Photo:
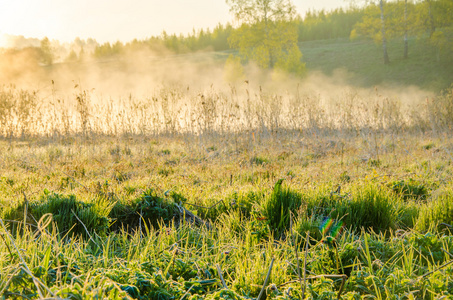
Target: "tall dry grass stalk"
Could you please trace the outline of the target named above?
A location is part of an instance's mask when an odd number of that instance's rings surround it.
[[[422,103],[405,104],[397,98],[385,97],[377,94],[365,97],[350,91],[345,91],[332,100],[315,94],[302,94],[298,91],[291,93],[271,93],[262,88],[254,90],[247,87],[239,93],[234,87],[228,93],[214,88],[193,92],[189,88],[163,87],[146,97],[138,98],[131,94],[127,97],[113,99],[76,86],[74,94],[69,96],[57,95],[52,88],[51,97],[43,96],[43,92],[21,90],[11,86],[0,86],[0,136],[5,137],[45,136],[92,135],[119,135],[128,134],[151,135],[188,133],[199,136],[207,136],[228,133],[252,132],[256,135],[272,136],[282,132],[297,134],[303,133],[312,136],[319,136],[326,133],[349,134],[368,136],[371,141],[376,134],[396,134],[402,131],[431,131],[437,133],[452,129],[453,123],[453,91],[445,92]]]

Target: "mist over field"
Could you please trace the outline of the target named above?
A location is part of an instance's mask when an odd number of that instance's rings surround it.
[[[28,128],[26,132],[40,134],[54,132],[79,132],[83,123],[95,132],[102,133],[122,132],[141,133],[161,132],[168,130],[198,133],[208,130],[232,131],[265,128],[298,129],[313,125],[335,129],[377,125],[378,116],[371,117],[373,107],[383,113],[395,113],[397,120],[390,116],[386,118],[399,123],[391,125],[387,124],[381,126],[413,126],[420,106],[426,105],[426,100],[435,97],[435,93],[416,86],[386,83],[367,87],[353,84],[353,74],[342,66],[326,75],[320,70],[310,70],[301,78],[285,72],[263,69],[252,62],[240,67],[240,76],[232,80],[225,62],[228,53],[203,52],[191,54],[176,54],[167,49],[163,54],[162,49],[157,53],[150,51],[139,51],[101,60],[88,59],[84,61],[55,63],[51,65],[40,65],[32,55],[26,52],[14,56],[13,63],[6,59],[0,61],[2,81],[9,83],[2,88],[3,95],[10,101],[9,112],[6,104],[3,109],[3,134],[14,127],[15,135],[21,135],[19,128]],[[21,120],[19,111],[14,112],[14,101],[21,102],[22,109],[28,109],[27,119]],[[16,100],[21,90],[33,95],[32,101]]]

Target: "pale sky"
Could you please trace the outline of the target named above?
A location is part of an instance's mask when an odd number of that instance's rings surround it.
[[[0,44],[3,34],[22,35],[28,38],[37,38],[41,39],[46,36],[51,40],[56,39],[62,42],[72,41],[77,37],[84,39],[93,38],[102,43],[107,41],[114,42],[118,40],[126,42],[135,38],[140,39],[160,35],[164,30],[168,33],[186,34],[194,30],[213,28],[219,23],[225,24],[233,21],[233,17],[229,12],[229,8],[224,0],[0,0]],[[293,2],[296,6],[299,14],[304,15],[308,9],[331,9],[348,5],[345,0],[298,0]]]

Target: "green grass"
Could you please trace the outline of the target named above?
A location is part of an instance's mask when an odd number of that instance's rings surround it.
[[[265,291],[269,299],[294,299],[302,296],[297,265],[303,269],[308,231],[305,299],[336,299],[342,280],[327,275],[347,274],[348,278],[342,290],[342,299],[372,298],[409,298],[431,299],[452,296],[453,270],[451,264],[435,270],[452,259],[453,238],[448,228],[453,222],[450,211],[453,167],[446,150],[452,140],[417,134],[399,134],[406,143],[380,153],[380,165],[360,160],[363,137],[352,136],[345,142],[343,153],[334,148],[319,150],[331,137],[318,137],[303,152],[318,154],[306,164],[306,155],[295,153],[294,144],[298,137],[287,133],[276,142],[272,136],[263,136],[255,143],[253,154],[247,153],[248,141],[229,148],[217,142],[216,150],[207,151],[186,136],[151,139],[140,136],[123,138],[99,137],[93,140],[78,136],[71,142],[44,142],[33,139],[0,141],[1,172],[0,189],[1,217],[5,225],[0,228],[0,291],[5,298],[35,298],[58,297],[76,299],[108,298],[113,299],[241,299],[257,298],[273,259],[273,269]],[[327,217],[335,224],[344,224],[338,234],[320,228]],[[171,159],[173,173],[163,174],[159,172]],[[128,152],[110,153],[112,142]],[[266,164],[251,163],[251,157],[265,157]],[[24,228],[24,193],[28,202]],[[217,270],[218,265],[228,289],[224,288]],[[118,180],[118,173],[128,174],[127,180]],[[436,145],[426,150],[427,141]]]
[[[291,218],[295,214],[297,217],[297,212],[302,204],[302,195],[288,188],[282,186],[282,180],[279,180],[275,185],[271,194],[262,202],[262,213],[267,222],[267,223],[276,236],[279,236],[290,228]]]
[[[325,74],[335,76],[334,71],[338,69],[346,71],[346,75],[337,74],[339,82],[343,82],[355,86],[372,87],[378,85],[393,87],[409,86],[413,85],[425,89],[437,92],[450,86],[453,78],[453,56],[447,52],[438,59],[434,48],[428,44],[426,38],[411,38],[409,42],[409,55],[408,59],[403,59],[403,49],[404,45],[402,40],[389,40],[388,45],[388,50],[390,61],[387,65],[383,64],[382,47],[369,40],[350,41],[346,39],[315,41],[301,43],[300,47],[303,54],[303,58],[309,71],[320,71]]]
[[[22,108],[33,113],[21,119],[5,105],[0,108],[1,135],[0,146],[0,296],[6,299],[44,299],[48,298],[85,299],[254,299],[263,294],[269,299],[325,299],[337,298],[340,292],[342,299],[434,299],[453,297],[453,245],[452,226],[453,154],[451,90],[404,111],[398,99],[351,97],[332,104],[321,104],[317,95],[269,94],[266,87],[225,94],[212,88],[209,92],[193,92],[186,88],[164,88],[135,108],[133,98],[111,104],[124,105],[119,113],[109,113],[109,106],[88,105],[72,111],[74,118],[64,116],[65,108],[57,106],[51,118],[45,106],[58,101],[37,96]],[[28,93],[11,87],[2,89],[0,94],[12,106],[30,98]],[[191,117],[185,127],[178,127],[176,121],[187,113]],[[179,103],[188,103],[188,110],[181,113]],[[164,113],[161,119],[152,117]]]

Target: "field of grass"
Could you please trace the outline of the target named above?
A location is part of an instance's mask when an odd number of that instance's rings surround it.
[[[407,59],[402,58],[404,45],[402,40],[391,40],[388,44],[388,50],[390,61],[388,65],[383,64],[382,47],[369,40],[350,41],[346,39],[316,41],[304,42],[299,45],[308,70],[313,71],[320,71],[331,76],[335,70],[340,69],[347,71],[347,76],[343,76],[342,80],[352,85],[357,86],[371,87],[377,85],[384,85],[400,87],[413,85],[436,92],[449,87],[453,79],[453,55],[447,51],[443,52],[438,56],[437,50],[429,44],[426,38],[411,38],[409,42],[409,55]]]
[[[230,299],[448,299],[453,297],[453,138],[453,95],[451,90],[411,106],[375,93],[368,97],[346,91],[335,101],[322,101],[319,96],[287,91],[279,94],[263,89],[225,92],[212,89],[194,92],[188,89],[166,88],[145,99],[130,98],[110,103],[95,102],[88,91],[77,90],[72,99],[61,99],[58,95],[45,98],[31,91],[3,87],[1,91],[0,125],[0,294],[3,299]]]

